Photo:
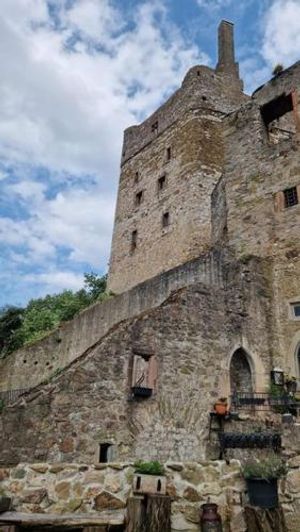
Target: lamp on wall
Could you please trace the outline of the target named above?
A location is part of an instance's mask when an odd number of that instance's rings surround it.
[[[271,372],[271,383],[277,386],[283,386],[284,384],[284,373],[282,369],[280,368],[273,368],[273,369]]]

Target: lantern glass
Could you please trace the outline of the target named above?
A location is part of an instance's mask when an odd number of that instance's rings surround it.
[[[278,386],[283,386],[284,384],[284,371],[279,368],[274,368],[271,372],[271,380],[272,384],[274,384]]]

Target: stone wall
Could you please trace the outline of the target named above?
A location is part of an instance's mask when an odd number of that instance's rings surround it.
[[[223,285],[223,261],[221,252],[217,251],[203,255],[197,259],[178,267],[137,286],[131,290],[118,296],[113,297],[105,302],[97,303],[82,312],[71,321],[65,323],[44,338],[13,353],[5,359],[0,360],[0,391],[29,388],[35,386],[59,373],[69,364],[85,353],[119,323],[127,319],[133,318],[144,312],[161,304],[168,298],[172,291],[200,282],[218,287]]]
[[[150,117],[138,126],[133,126],[125,131],[120,179],[108,279],[109,288],[114,292],[119,293],[163,271],[196,257],[210,246],[210,195],[223,169],[222,118],[229,112],[237,108],[249,98],[241,91],[241,84],[237,77],[227,70],[227,65],[224,71],[217,73],[212,69],[205,66],[195,66],[187,73],[179,90]],[[165,212],[169,213],[169,227],[162,226],[162,217]],[[137,245],[132,249],[131,240],[133,231],[137,231]],[[165,179],[163,190],[159,188],[158,181],[164,175]],[[142,194],[142,201],[136,198],[136,194]]]
[[[244,348],[251,363],[254,390],[264,391],[268,385],[269,372],[272,367],[268,331],[269,300],[267,294],[268,279],[266,266],[254,260],[246,265],[230,263],[222,265],[226,287],[197,284],[175,291],[161,306],[145,312],[134,319],[122,322],[65,370],[21,397],[15,405],[7,406],[0,417],[0,458],[2,465],[22,461],[93,461],[99,454],[99,444],[106,442],[114,445],[115,460],[143,458],[166,460],[197,460],[205,458],[208,439],[209,413],[215,400],[220,396],[230,394],[229,368],[232,354],[240,347]],[[135,356],[155,356],[158,371],[152,397],[145,399],[134,399],[131,394],[133,360]]]
[[[149,145],[123,165],[120,181],[108,280],[108,286],[114,293],[120,293],[143,281],[192,259],[207,251],[210,245],[210,196],[214,186],[221,174],[223,162],[223,151],[220,115],[214,112],[195,109],[188,112],[166,131],[157,137],[153,143]],[[137,231],[136,246],[132,248],[132,231]],[[168,223],[164,226],[162,216],[168,212]],[[136,205],[136,194],[143,194],[140,203]],[[167,147],[171,148],[171,159],[167,160]],[[158,181],[163,178],[164,182],[161,189]],[[136,172],[139,172],[139,179],[135,179]]]
[[[7,495],[12,497],[14,510],[19,512],[34,513],[95,515],[104,510],[115,510],[124,509],[128,498],[132,492],[134,468],[130,463],[91,464],[61,463],[40,463],[34,464],[20,463],[17,467],[0,469],[1,488]],[[243,513],[243,505],[247,503],[246,486],[240,472],[240,462],[232,459],[228,465],[225,461],[205,461],[184,463],[178,462],[167,462],[164,467],[167,480],[167,494],[172,497],[172,532],[179,531],[190,532],[199,530],[200,505],[209,500],[218,504],[223,523],[224,532],[242,532],[246,530]],[[280,501],[283,506],[289,532],[298,532],[300,524],[300,455],[295,455],[289,459],[289,471],[286,478],[282,479],[279,486]]]
[[[299,285],[300,263],[299,255],[300,243],[300,204],[285,209],[283,190],[292,187],[297,187],[299,200],[300,196],[299,133],[288,140],[282,140],[275,144],[269,138],[261,114],[261,105],[280,96],[284,93],[288,94],[296,89],[294,101],[294,118],[296,124],[300,111],[299,91],[300,87],[300,64],[298,63],[272,80],[254,94],[253,99],[238,111],[224,119],[225,131],[225,147],[226,159],[225,172],[212,194],[212,215],[213,241],[220,246],[228,246],[233,254],[243,260],[252,255],[266,257],[270,262],[270,308],[269,331],[271,342],[272,358],[275,365],[283,366],[287,373],[300,377],[300,370],[296,355],[300,344],[300,335],[299,322],[292,317],[291,303],[300,300],[300,289]]]

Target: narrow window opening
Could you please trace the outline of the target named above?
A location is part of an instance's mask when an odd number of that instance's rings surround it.
[[[138,206],[142,203],[143,197],[143,191],[138,191],[140,192],[136,193],[135,198],[135,205]]]
[[[158,190],[159,192],[163,190],[165,188],[166,182],[166,176],[165,175],[161,176],[158,180]]]
[[[158,121],[156,121],[152,124],[151,129],[152,133],[154,133],[158,131]]]
[[[169,212],[165,212],[164,214],[163,212],[162,221],[162,225],[164,228],[169,226],[170,222],[170,216]]]
[[[161,485],[161,481],[162,480],[158,479],[157,484],[157,492],[160,492],[162,487]]]
[[[141,487],[141,477],[139,476],[137,476],[136,483],[136,488],[138,491]]]
[[[167,155],[166,153],[167,157],[167,161],[170,161],[171,159],[171,147],[168,147],[167,150]]]
[[[135,231],[132,231],[131,236],[131,251],[134,251],[136,249],[137,245],[137,234],[138,236],[137,230],[133,230]]]
[[[300,302],[296,302],[291,304],[292,310],[292,314],[293,318],[295,318],[300,319]]]
[[[102,463],[106,463],[110,460],[109,459],[110,452],[112,448],[112,444],[108,443],[101,443],[99,447],[99,462]]]
[[[139,180],[139,172],[137,172],[139,171],[135,172],[135,180],[134,178],[136,184]]]
[[[299,201],[298,198],[297,187],[292,187],[285,190],[284,191],[284,198],[285,208],[288,208],[297,205]]]
[[[282,140],[286,140],[291,138],[295,134],[296,130],[293,112],[293,98],[291,93],[287,95],[284,94],[272,100],[261,107],[261,115],[268,134],[269,139],[273,144],[277,144]]]

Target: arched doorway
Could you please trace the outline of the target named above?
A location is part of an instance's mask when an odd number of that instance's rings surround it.
[[[249,393],[253,393],[253,385],[251,368],[249,363],[248,356],[246,352],[243,348],[238,348],[232,356],[230,364],[230,383],[231,393],[233,394],[237,392]]]

